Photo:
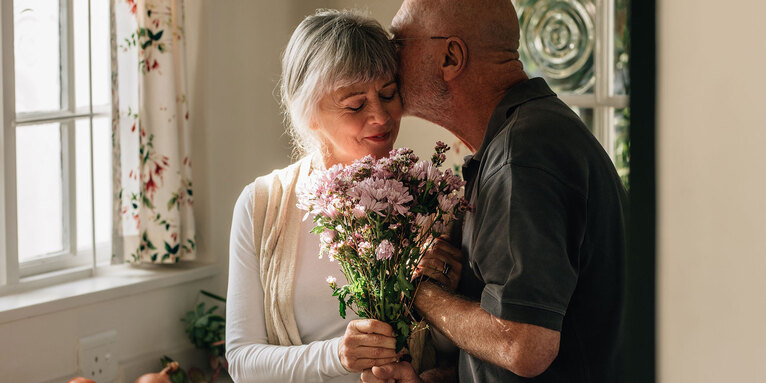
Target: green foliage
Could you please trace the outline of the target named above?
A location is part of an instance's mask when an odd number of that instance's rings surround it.
[[[224,344],[221,343],[225,338],[225,318],[215,313],[219,306],[206,307],[204,302],[200,302],[194,309],[186,313],[186,316],[180,320],[185,323],[185,331],[194,346],[205,351],[212,356],[223,356],[225,351]],[[203,290],[202,293],[207,296],[225,302],[225,299]]]

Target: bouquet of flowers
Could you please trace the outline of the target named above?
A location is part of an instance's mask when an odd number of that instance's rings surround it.
[[[420,161],[411,149],[404,148],[392,150],[388,157],[377,159],[367,156],[347,166],[336,165],[324,171],[316,173],[309,184],[298,192],[299,207],[307,212],[306,217],[313,215],[316,226],[311,232],[321,235],[322,250],[319,256],[327,254],[330,260],[338,262],[347,280],[347,285],[339,286],[334,278],[328,277],[328,282],[339,302],[339,314],[344,318],[348,307],[361,317],[380,320],[392,326],[397,337],[397,351],[403,348],[415,322],[410,310],[416,288],[411,282],[412,276],[423,255],[435,239],[447,229],[448,224],[465,213],[469,206],[463,195],[464,182],[449,169],[443,172],[439,168],[445,160],[445,153],[450,148],[442,142],[437,142],[431,161]]]

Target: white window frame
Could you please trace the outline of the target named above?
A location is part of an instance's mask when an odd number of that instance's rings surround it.
[[[93,119],[99,117],[111,117],[111,109],[108,105],[93,109],[93,90],[91,0],[88,0],[88,67],[89,107],[76,109],[75,91],[74,42],[74,0],[59,0],[61,12],[61,74],[62,110],[53,112],[15,113],[14,31],[13,1],[3,1],[0,5],[0,52],[1,56],[0,83],[2,87],[2,124],[0,130],[0,176],[0,242],[0,294],[43,284],[44,279],[49,283],[95,275],[97,264],[97,253],[110,249],[96,249],[94,192]],[[62,174],[64,250],[58,253],[48,254],[43,258],[20,263],[18,256],[16,157],[16,131],[25,127],[43,123],[60,123],[62,135]],[[87,251],[78,251],[77,234],[77,218],[75,150],[75,122],[87,118],[89,125],[91,230],[90,247]]]
[[[571,107],[586,108],[593,108],[593,134],[597,138],[611,158],[615,162],[615,110],[629,107],[630,95],[617,95],[614,91],[615,65],[614,57],[615,43],[615,0],[595,0],[596,9],[595,22],[596,28],[594,54],[594,71],[595,81],[593,93],[580,95],[563,93],[558,96]]]

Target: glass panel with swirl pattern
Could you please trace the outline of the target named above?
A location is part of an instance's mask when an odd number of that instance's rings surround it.
[[[518,12],[521,32],[520,49],[521,59],[528,74],[534,77],[542,76],[557,93],[582,94],[592,92],[595,82],[594,72],[595,24],[596,8],[592,0],[552,0],[548,1],[530,0],[515,0],[515,4]]]

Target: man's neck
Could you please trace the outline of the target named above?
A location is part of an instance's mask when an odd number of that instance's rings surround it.
[[[448,130],[456,136],[474,153],[480,148],[487,130],[490,119],[495,109],[507,92],[512,86],[528,79],[522,71],[523,76],[519,76],[510,81],[507,86],[489,92],[485,89],[470,89],[465,92],[456,92],[453,101],[453,107],[449,108],[452,112],[447,115],[438,116],[434,122]]]

